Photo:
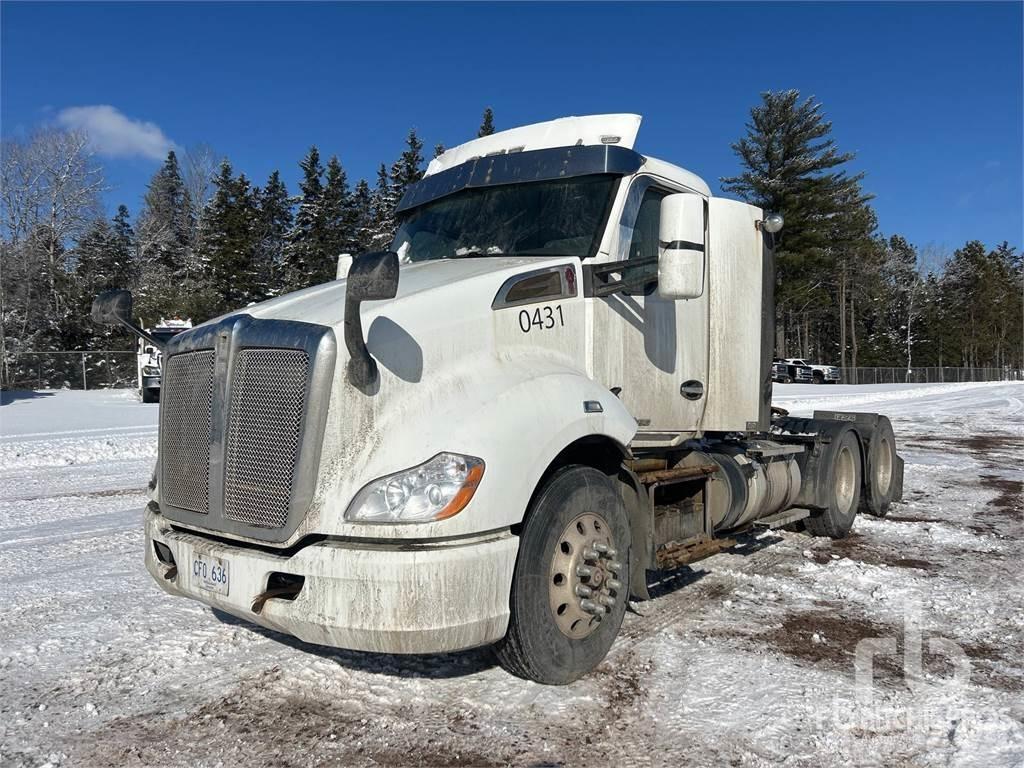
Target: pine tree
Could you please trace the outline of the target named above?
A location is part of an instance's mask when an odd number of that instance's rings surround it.
[[[258,265],[254,258],[258,251],[258,231],[256,226],[258,209],[250,183],[243,173],[235,179],[230,163],[224,159],[214,180],[215,192],[205,215],[206,227],[203,243],[211,305],[206,309],[209,315],[239,308],[267,298]]]
[[[134,285],[138,278],[138,266],[136,260],[136,239],[134,230],[131,224],[128,208],[123,204],[118,206],[117,212],[112,221],[113,238],[112,247],[114,253],[118,280],[125,286]]]
[[[441,143],[435,144],[433,157],[436,158],[442,155],[446,150],[445,146]]]
[[[151,253],[145,254],[147,258],[156,259],[172,276],[179,277],[185,274],[190,266],[187,262],[188,256],[191,209],[190,201],[182,177],[176,154],[171,150],[162,167],[151,180],[144,199],[144,208],[140,217],[140,235],[145,239],[144,246]]]
[[[77,242],[74,251],[74,284],[78,317],[87,317],[94,297],[100,292],[112,289],[133,289],[135,280],[134,237],[126,207],[122,205],[111,223],[102,218],[95,220]],[[78,349],[131,349],[135,339],[126,329],[89,323],[81,323],[67,328],[63,334],[63,346]],[[129,383],[135,374],[134,361],[122,356],[103,357],[96,355],[86,359],[87,377],[90,382],[101,382],[112,385]]]
[[[394,211],[397,200],[392,182],[385,166],[381,164],[378,170],[377,185],[372,194],[370,223],[367,229],[367,244],[368,250],[373,251],[385,250],[390,247],[395,232]]]
[[[323,183],[323,172],[318,149],[313,145],[300,165],[304,175],[300,185],[299,207],[295,217],[286,254],[284,281],[289,291],[314,285],[319,272],[319,260],[323,249],[322,212],[324,190]]]
[[[315,278],[315,282],[324,282],[335,279],[338,255],[351,251],[355,234],[354,230],[353,211],[346,174],[336,156],[332,156],[328,164],[325,177],[326,181],[320,213],[322,217],[323,245],[319,260]]]
[[[417,136],[415,130],[410,130],[406,140],[407,148],[392,166],[391,175],[392,192],[396,206],[404,194],[408,186],[420,180],[423,175],[422,163],[424,159],[422,155],[423,144]]]
[[[361,178],[355,188],[351,200],[354,222],[354,244],[352,248],[353,255],[372,251],[372,236],[374,224],[374,196],[366,180]]]
[[[777,249],[779,285],[777,292],[777,348],[780,354],[797,347],[804,354],[815,345],[810,328],[812,316],[832,305],[832,296],[838,294],[839,303],[830,310],[842,328],[848,314],[856,313],[856,298],[850,286],[858,256],[872,250],[871,239],[876,223],[867,203],[871,197],[861,191],[862,174],[848,175],[841,167],[853,158],[853,154],[839,152],[831,135],[831,123],[824,118],[820,105],[810,98],[801,102],[798,90],[762,93],[762,102],[752,109],[746,136],[731,145],[743,168],[741,175],[722,178],[722,188],[767,211],[782,213],[786,223]],[[850,326],[851,348],[856,345],[856,326]],[[846,353],[845,339],[840,339],[841,355]]]
[[[275,170],[268,179],[264,188],[254,192],[257,207],[256,262],[256,271],[264,294],[268,296],[276,295],[282,292],[283,273],[287,243],[293,220],[291,204],[285,184],[281,179],[279,172]]]
[[[493,121],[493,110],[488,106],[483,113],[482,123],[478,131],[477,136],[482,137],[490,135],[495,132]]]

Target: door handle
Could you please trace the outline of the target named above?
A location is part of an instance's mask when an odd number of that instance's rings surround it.
[[[680,394],[685,398],[692,401],[698,400],[703,396],[704,390],[704,386],[702,382],[695,380],[689,380],[680,385]]]

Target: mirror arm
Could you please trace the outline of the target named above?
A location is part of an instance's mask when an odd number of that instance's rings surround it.
[[[163,351],[166,344],[158,340],[140,327],[125,319],[117,317],[117,321],[123,326],[141,338],[155,346],[158,350]]]
[[[364,339],[360,310],[362,301],[351,296],[346,301],[344,315],[344,338],[350,357],[347,370],[350,382],[361,389],[366,388],[376,380],[377,374],[377,363],[370,354]]]
[[[606,279],[612,274],[634,268],[657,265],[658,257],[651,258],[626,260],[585,266],[585,273],[589,275],[590,289],[590,295],[597,297],[607,296],[621,291],[641,288],[656,281],[656,277],[632,278],[623,277],[617,280]]]

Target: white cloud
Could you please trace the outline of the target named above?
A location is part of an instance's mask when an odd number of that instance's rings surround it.
[[[81,130],[88,134],[92,146],[99,154],[115,157],[128,157],[139,156],[156,160],[164,159],[168,151],[177,147],[155,123],[131,119],[111,105],[71,106],[62,110],[57,114],[57,122],[67,128]]]

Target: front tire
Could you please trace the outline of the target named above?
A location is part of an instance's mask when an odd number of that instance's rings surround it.
[[[559,469],[546,482],[529,509],[521,535],[519,553],[513,579],[508,633],[494,648],[499,662],[510,673],[539,683],[556,685],[569,684],[592,670],[604,659],[621,626],[629,593],[630,528],[625,506],[612,480],[596,469],[574,465]]]

